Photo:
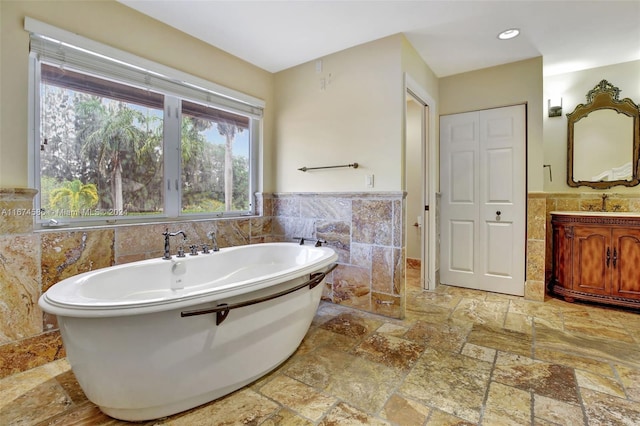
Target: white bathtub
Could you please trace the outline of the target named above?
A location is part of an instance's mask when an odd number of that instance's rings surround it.
[[[68,359],[80,385],[89,399],[108,415],[123,420],[148,420],[180,412],[225,395],[255,380],[275,368],[294,352],[309,328],[320,299],[324,274],[336,264],[337,256],[331,248],[306,246],[290,243],[266,243],[221,249],[217,252],[168,260],[154,259],[110,267],[74,276],[52,286],[39,300],[41,309],[57,316]]]

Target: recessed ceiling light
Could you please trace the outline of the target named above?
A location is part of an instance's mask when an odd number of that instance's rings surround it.
[[[506,40],[514,38],[518,36],[520,32],[520,30],[516,28],[513,28],[505,30],[498,34],[498,38],[502,40]]]

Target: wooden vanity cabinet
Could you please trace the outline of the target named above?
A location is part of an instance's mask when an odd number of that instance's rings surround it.
[[[561,213],[552,213],[553,247],[553,264],[550,288],[553,292],[562,296],[568,301],[578,299],[632,307],[640,308],[640,216],[633,215],[614,215],[590,214],[586,212],[581,214]]]

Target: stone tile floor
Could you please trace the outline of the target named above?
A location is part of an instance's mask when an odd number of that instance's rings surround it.
[[[640,313],[549,299],[543,303],[526,301],[520,298],[442,285],[436,292],[423,292],[417,285],[417,271],[409,269],[408,273],[407,314],[404,320],[395,320],[332,304],[322,303],[307,336],[295,354],[272,373],[235,393],[192,410],[169,417],[138,424],[149,425],[473,425],[640,425]],[[111,425],[130,424],[109,418],[86,399],[66,361],[60,360],[1,380],[0,383],[0,425]]]

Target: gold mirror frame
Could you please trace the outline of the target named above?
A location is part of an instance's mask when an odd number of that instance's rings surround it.
[[[587,93],[587,104],[578,104],[573,112],[567,114],[568,120],[568,163],[567,184],[572,187],[586,186],[597,189],[606,189],[618,185],[631,187],[640,184],[639,164],[640,144],[640,111],[637,105],[629,98],[624,98],[621,102],[618,98],[621,91],[606,80],[602,81]],[[579,120],[584,118],[591,112],[604,109],[612,109],[633,119],[633,146],[631,162],[632,166],[632,173],[631,180],[593,181],[582,180],[576,181],[574,177],[574,126]]]

